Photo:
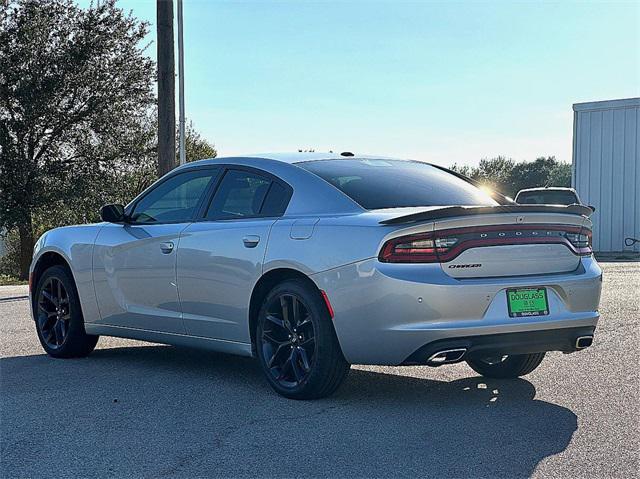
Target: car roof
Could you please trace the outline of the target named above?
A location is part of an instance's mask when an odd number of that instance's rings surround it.
[[[190,165],[212,163],[220,163],[226,160],[247,159],[251,158],[272,160],[290,164],[300,163],[307,161],[346,159],[374,159],[403,160],[399,158],[395,158],[379,155],[369,155],[357,154],[350,152],[341,153],[327,152],[280,152],[278,153],[257,153],[237,155],[225,157],[217,157],[189,163]]]
[[[552,191],[566,191],[575,193],[577,191],[573,188],[569,187],[537,187],[533,188],[529,188],[518,190],[518,194],[526,192]]]

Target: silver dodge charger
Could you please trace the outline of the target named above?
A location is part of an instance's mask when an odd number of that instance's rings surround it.
[[[319,398],[333,393],[345,379],[351,364],[438,366],[464,361],[476,372],[489,377],[514,378],[534,371],[548,351],[575,352],[592,345],[603,275],[591,252],[591,208],[579,205],[519,205],[497,193],[483,190],[474,181],[441,167],[422,162],[345,154],[297,153],[218,158],[190,163],[165,175],[126,206],[111,204],[101,208],[102,223],[59,228],[46,232],[36,243],[30,276],[31,307],[39,339],[47,354],[60,358],[87,356],[102,335],[202,348],[257,358],[269,384],[282,396],[299,399]]]

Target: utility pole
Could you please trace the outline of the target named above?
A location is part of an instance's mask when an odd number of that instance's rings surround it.
[[[157,62],[158,84],[158,173],[159,177],[170,171],[176,166],[175,145],[175,73],[174,50],[173,19],[173,0],[157,0]]]
[[[186,164],[185,126],[185,113],[184,90],[184,55],[183,32],[183,0],[177,0],[178,12],[178,47],[179,69],[179,153],[180,165]]]

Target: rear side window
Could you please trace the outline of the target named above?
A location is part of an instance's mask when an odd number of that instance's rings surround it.
[[[478,188],[460,178],[422,162],[396,160],[340,159],[303,162],[296,165],[319,176],[346,194],[365,209],[376,209],[421,206],[471,205],[497,205],[498,203]]]
[[[551,204],[568,205],[578,203],[578,199],[574,193],[570,191],[537,191],[533,192],[526,192],[517,196],[517,203],[522,204]]]
[[[210,220],[217,219],[227,219],[264,216],[279,216],[283,214],[289,199],[289,193],[283,186],[267,177],[244,170],[229,170],[225,174],[218,187],[205,217]]]
[[[272,182],[262,207],[261,214],[265,216],[280,216],[284,214],[290,197],[289,191],[277,182]]]

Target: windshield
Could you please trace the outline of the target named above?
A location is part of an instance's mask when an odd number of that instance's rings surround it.
[[[576,195],[570,191],[560,191],[556,190],[546,191],[540,190],[542,191],[525,192],[518,195],[517,199],[517,203],[522,204],[551,204],[568,205],[578,203]]]
[[[499,204],[478,188],[462,179],[428,164],[416,161],[353,159],[339,159],[302,162],[295,164],[315,174],[342,191],[365,209],[376,209],[421,206],[441,206],[458,205],[491,206]]]

